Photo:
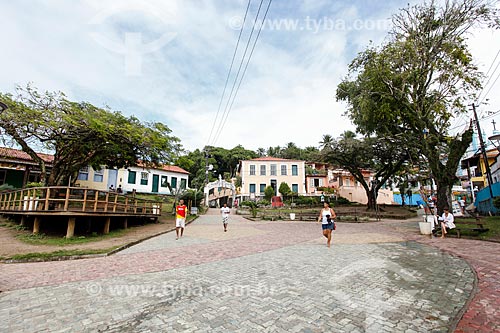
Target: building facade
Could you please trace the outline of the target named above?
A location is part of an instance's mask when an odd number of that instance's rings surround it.
[[[305,181],[305,162],[300,160],[293,160],[270,157],[262,157],[250,160],[241,160],[238,167],[239,176],[241,177],[241,186],[239,190],[239,197],[243,200],[251,199],[252,200],[264,197],[265,188],[268,186],[272,187],[276,196],[281,195],[278,191],[282,182],[286,182],[292,191],[301,195],[306,194]]]
[[[171,195],[180,190],[188,189],[189,172],[177,166],[166,165],[159,167],[145,167],[137,166],[119,169],[107,169],[95,170],[90,166],[80,170],[76,184],[82,187],[94,188],[99,190],[120,189],[123,193],[127,193],[131,192],[161,194]],[[172,188],[172,193],[168,185]]]
[[[40,182],[40,167],[27,153],[21,150],[3,147],[0,147],[0,185],[10,185],[16,188],[23,188],[28,182]],[[46,162],[47,177],[52,167],[53,156],[48,154],[38,153],[36,154]]]

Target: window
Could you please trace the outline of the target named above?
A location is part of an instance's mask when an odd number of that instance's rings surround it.
[[[161,176],[161,187],[168,187],[168,177],[166,176]]]
[[[0,185],[1,185],[5,184],[6,174],[6,170],[0,170]]]
[[[136,171],[130,171],[129,169],[128,174],[128,183],[131,184],[135,184],[136,182]]]
[[[250,191],[250,193],[255,193],[256,189],[256,185],[255,184],[251,184],[249,185]]]
[[[171,177],[171,187],[174,189],[178,188],[177,187],[177,177]]]
[[[281,165],[281,175],[287,175],[287,166],[285,165]]]
[[[103,182],[103,178],[104,170],[102,169],[98,170],[94,170],[94,182]]]
[[[261,165],[260,168],[260,175],[266,175],[266,165]]]
[[[87,181],[88,179],[88,173],[89,171],[88,166],[81,168],[78,175],[78,180],[82,180]]]
[[[296,165],[292,165],[292,176],[297,176],[298,174],[298,166]]]
[[[264,193],[265,192],[266,184],[260,184],[260,193]]]
[[[298,184],[292,184],[292,192],[297,193],[298,193]]]
[[[277,165],[275,164],[271,164],[270,167],[270,175],[272,176],[276,176],[277,174]]]
[[[250,175],[256,175],[255,165],[250,165]]]
[[[187,180],[185,179],[181,179],[180,188],[182,189],[186,189]]]
[[[148,176],[149,176],[148,172],[141,172],[141,179],[140,184],[143,185],[147,185],[148,183]]]

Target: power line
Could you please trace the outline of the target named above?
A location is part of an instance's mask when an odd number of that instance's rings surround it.
[[[219,132],[216,138],[216,141],[219,137],[221,132],[224,127],[235,100],[247,70],[249,64],[253,54],[258,40],[260,35],[271,4],[273,0],[269,0],[266,10],[263,17],[261,21],[260,29],[259,29],[256,37],[252,46],[252,48],[246,63],[242,74],[235,92],[230,105],[229,104],[229,108],[226,113]],[[228,99],[228,103],[230,101],[231,97]],[[256,20],[258,15],[257,13]],[[261,3],[262,5],[262,0]],[[259,9],[260,11],[260,6]]]
[[[484,96],[480,103],[484,102],[483,101],[488,95],[491,90],[495,85],[495,84],[500,77],[500,72],[499,72],[496,78]],[[497,69],[499,64],[500,66],[500,61],[498,65],[497,64]]]
[[[487,82],[485,83],[478,96],[477,100],[479,100],[479,98],[482,94],[484,91],[484,90],[488,85],[491,79],[495,74],[495,73],[500,65],[500,60],[495,67],[495,68],[491,74],[490,73],[491,68],[493,68],[493,66],[495,63],[500,53],[500,49],[499,49],[495,57],[490,65],[486,74],[486,75],[488,78]],[[482,103],[491,89],[491,86],[490,88],[486,94],[483,97],[479,103],[479,104]],[[496,80],[495,78],[495,83],[498,78],[498,75]],[[494,85],[495,84],[491,85],[494,86]]]
[[[238,70],[232,85],[231,91],[225,106],[224,111],[222,114],[222,119],[224,119],[225,115],[227,112],[229,103],[233,94],[237,81],[238,83],[238,78],[244,61],[253,35],[263,2],[263,0],[261,0],[253,23],[251,31],[248,38],[244,52],[239,65]],[[212,142],[214,146],[222,129],[223,120],[219,123],[216,133]]]
[[[251,1],[252,0],[249,0],[246,9],[243,21],[240,30],[235,49],[232,58],[231,63],[226,79],[224,87],[219,104],[216,116],[213,123],[208,140],[207,139],[207,144],[209,143],[212,136],[213,131],[217,122],[217,120],[224,97],[229,79],[237,52],[239,45],[241,37],[245,24],[250,5]]]
[[[228,111],[224,120],[223,125],[224,126],[230,111],[231,111],[238,92],[242,82],[247,70],[250,60],[252,56],[258,39],[262,30],[262,27],[258,32],[256,38],[252,47],[252,49],[240,80],[231,103]],[[264,16],[262,20],[262,24],[263,23],[267,15],[272,0],[270,0]]]

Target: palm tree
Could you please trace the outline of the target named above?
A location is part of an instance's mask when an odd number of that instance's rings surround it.
[[[356,137],[356,133],[353,132],[349,130],[347,130],[343,132],[340,136],[343,140],[350,139],[354,139]]]
[[[319,142],[321,150],[322,149],[323,149],[331,147],[334,143],[335,140],[334,139],[331,135],[327,134],[326,134],[324,135],[323,136],[322,141]]]
[[[256,152],[259,157],[263,157],[266,156],[266,150],[263,148],[258,148]]]

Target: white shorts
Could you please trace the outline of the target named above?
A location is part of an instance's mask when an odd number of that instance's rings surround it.
[[[230,217],[227,216],[223,216],[222,219],[223,224],[228,224],[228,218]]]
[[[184,218],[176,218],[176,227],[185,228],[185,223],[186,219]]]

